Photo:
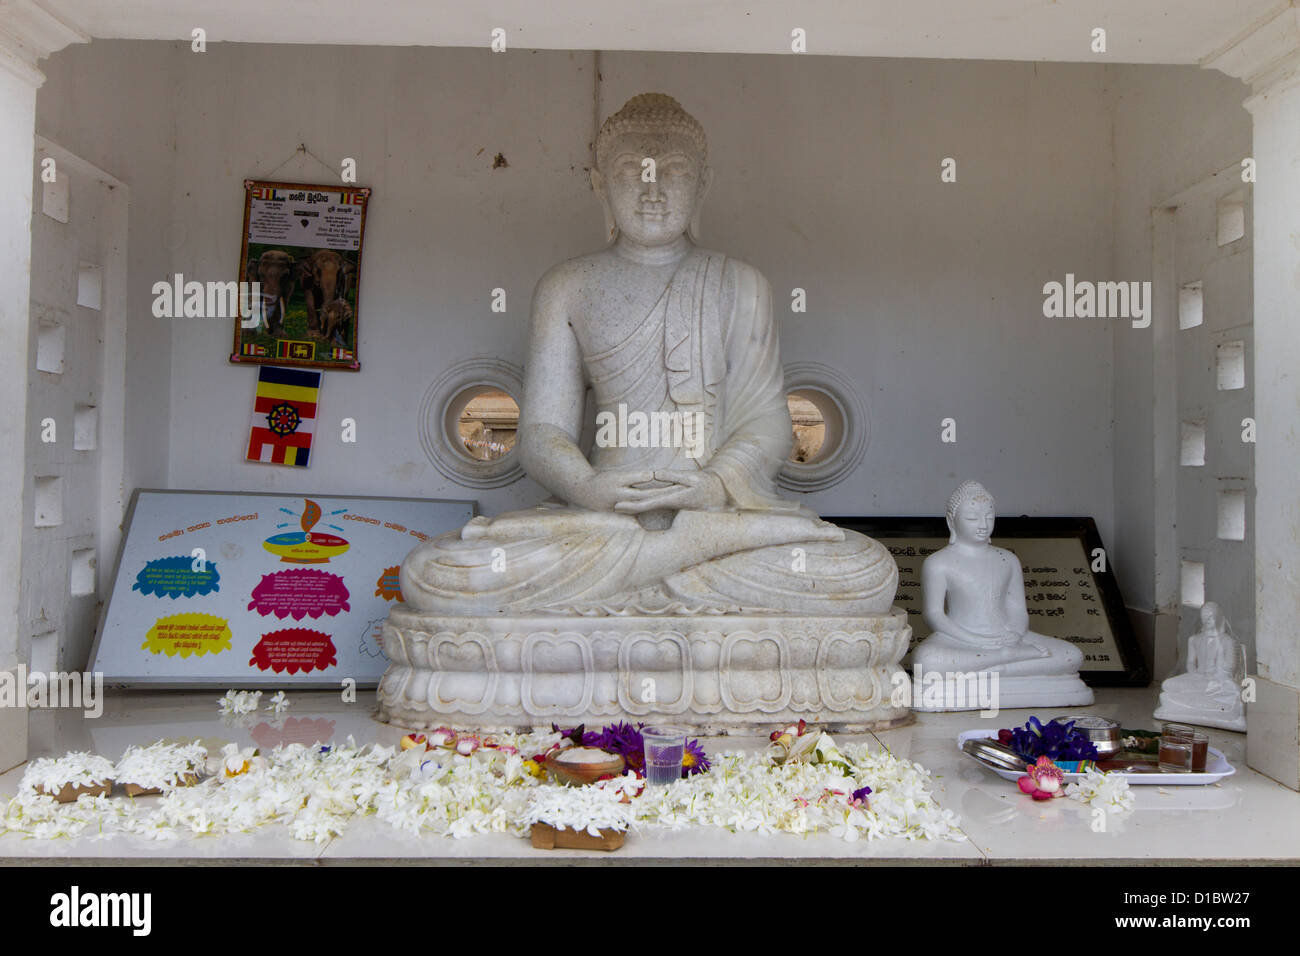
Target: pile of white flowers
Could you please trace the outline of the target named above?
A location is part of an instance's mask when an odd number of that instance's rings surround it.
[[[825,833],[847,840],[885,838],[964,840],[956,815],[933,802],[928,771],[918,765],[858,744],[835,752],[835,763],[775,765],[762,753],[726,752],[716,758],[711,771],[620,801],[641,787],[630,775],[596,787],[568,788],[540,782],[527,755],[543,753],[561,739],[554,733],[499,736],[500,747],[485,746],[466,756],[447,749],[424,750],[346,743],[326,746],[287,744],[252,759],[239,750],[218,760],[225,769],[191,787],[175,788],[154,799],[88,798],[60,806],[24,785],[0,818],[0,829],[42,838],[123,832],[154,838],[248,832],[273,824],[286,825],[295,838],[322,843],[343,832],[351,821],[366,815],[414,835],[432,834],[459,838],[494,832],[526,836],[533,822],[584,829],[596,828],[717,826],[737,832]],[[865,801],[852,795],[868,785],[872,791]]]
[[[1095,808],[1103,808],[1109,813],[1116,813],[1128,811],[1134,806],[1135,797],[1126,778],[1118,774],[1106,773],[1093,769],[1087,771],[1075,782],[1067,785],[1065,792],[1067,796]]]
[[[540,822],[559,829],[585,830],[592,836],[599,837],[601,830],[626,831],[635,819],[635,808],[631,801],[644,787],[644,780],[629,773],[617,778],[601,781],[589,786],[571,787],[549,784],[533,788],[526,805],[522,822],[529,825]]]
[[[207,750],[198,741],[188,744],[172,744],[161,741],[147,747],[130,746],[118,762],[113,773],[113,779],[119,784],[134,784],[145,789],[159,789],[166,790],[186,784],[188,775],[202,775],[207,759]]]
[[[844,747],[829,762],[776,765],[751,753],[725,752],[716,757],[711,772],[661,788],[650,788],[638,801],[638,820],[676,829],[693,825],[725,827],[734,831],[811,833],[826,832],[849,841],[894,837],[959,841],[967,839],[954,812],[938,807],[929,789],[930,775],[922,766],[861,745]],[[854,801],[853,792],[869,785],[872,792],[863,801]]]
[[[85,752],[71,752],[60,758],[40,758],[30,763],[20,783],[20,790],[31,791],[42,790],[51,794],[59,792],[67,785],[75,787],[91,787],[113,780],[114,766],[112,762],[103,757]]]
[[[73,802],[58,804],[53,795],[69,784],[75,787],[91,787],[111,781],[114,773],[114,764],[104,757],[83,752],[72,752],[58,758],[41,758],[30,762],[19,785],[19,793],[9,804],[2,824],[4,829],[13,829],[38,838],[48,838],[78,835],[91,827],[101,831],[120,815],[118,805],[107,796],[82,796]]]

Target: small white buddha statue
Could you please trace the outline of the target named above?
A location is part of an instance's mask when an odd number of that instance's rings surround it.
[[[1242,646],[1233,638],[1231,630],[1217,604],[1209,601],[1201,608],[1201,629],[1187,640],[1187,672],[1165,679],[1154,718],[1245,732],[1246,728],[1245,706],[1241,696],[1238,673],[1243,656]]]
[[[970,673],[990,672],[998,674],[998,707],[1005,708],[1093,703],[1093,693],[1078,677],[1083,654],[1071,643],[1030,631],[1020,560],[1013,552],[990,545],[995,519],[993,497],[979,482],[965,480],[951,495],[946,511],[951,543],[928,557],[922,565],[923,616],[932,633],[913,652],[914,675],[945,673],[955,682]],[[919,706],[926,710],[955,710],[978,709],[976,705],[956,706],[947,694],[944,706]]]

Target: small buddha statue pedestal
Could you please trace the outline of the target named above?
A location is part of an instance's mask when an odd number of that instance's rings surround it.
[[[904,612],[893,607],[898,567],[879,542],[822,521],[810,510],[776,496],[775,480],[794,443],[768,283],[751,265],[696,246],[699,206],[711,181],[704,130],[676,101],[658,93],[637,96],[605,122],[597,138],[592,185],[604,208],[611,245],[599,252],[559,264],[542,277],[534,295],[518,444],[525,471],[554,497],[535,508],[479,519],[416,547],[400,568],[404,605],[392,610],[381,637],[391,664],[378,689],[381,719],[410,728],[473,724],[482,727],[593,723],[622,716],[667,718],[701,733],[746,732],[800,719],[851,732],[897,726],[910,720],[910,709],[890,702],[911,633]],[[588,457],[578,448],[588,388],[597,410],[595,446]]]

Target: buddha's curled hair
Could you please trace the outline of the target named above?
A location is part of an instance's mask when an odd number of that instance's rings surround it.
[[[683,136],[689,140],[703,162],[707,155],[707,140],[703,127],[695,118],[685,111],[676,99],[663,93],[644,93],[633,97],[604,121],[596,140],[596,158],[598,167],[603,167],[609,158],[609,151],[618,136],[631,132],[672,133]]]

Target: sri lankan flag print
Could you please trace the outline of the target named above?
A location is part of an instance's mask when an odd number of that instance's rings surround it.
[[[261,365],[259,373],[246,460],[304,467],[308,467],[321,379],[321,371]]]

